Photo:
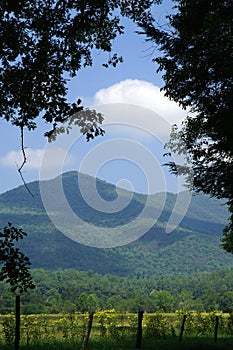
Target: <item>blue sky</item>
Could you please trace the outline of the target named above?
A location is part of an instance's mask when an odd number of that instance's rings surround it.
[[[149,42],[145,42],[144,37],[135,33],[136,28],[129,20],[125,20],[125,35],[116,39],[113,46],[114,51],[123,56],[124,62],[119,64],[116,68],[105,68],[101,65],[108,60],[108,55],[95,52],[93,66],[80,70],[76,78],[72,79],[69,85],[68,100],[73,101],[80,97],[85,107],[98,106],[100,111],[104,110],[105,120],[104,128],[106,132],[105,136],[87,143],[76,129],[72,144],[66,149],[63,142],[48,147],[47,140],[43,135],[51,126],[40,123],[34,132],[25,132],[25,143],[28,160],[23,170],[24,177],[27,182],[38,180],[45,172],[41,171],[41,160],[46,155],[48,162],[42,163],[48,167],[46,177],[53,177],[56,173],[53,168],[53,159],[61,159],[62,163],[59,169],[63,171],[83,169],[92,175],[97,176],[108,181],[138,192],[155,192],[165,190],[176,193],[179,189],[179,181],[166,170],[161,164],[165,162],[163,145],[169,134],[169,127],[174,123],[179,123],[186,115],[177,105],[164,97],[159,88],[163,85],[161,74],[156,73],[156,65],[151,60],[157,53],[156,48]],[[20,135],[18,129],[1,120],[0,127],[1,148],[0,153],[0,170],[1,174],[0,193],[1,193],[23,184],[16,167],[21,164],[20,143]],[[171,11],[171,1],[164,1],[157,11],[159,22],[163,23],[164,16]],[[130,143],[135,145],[135,151],[140,144],[141,150],[124,153],[124,144],[126,152],[130,147]],[[98,161],[95,166],[86,165],[88,160],[92,165],[94,159]],[[139,112],[139,118],[136,123],[133,116]],[[133,104],[135,108],[129,111],[128,106]],[[153,176],[147,172],[154,173],[154,184],[151,183]],[[120,104],[117,108],[115,103]],[[146,162],[147,157],[145,151],[149,156]],[[105,105],[109,107],[100,107]]]

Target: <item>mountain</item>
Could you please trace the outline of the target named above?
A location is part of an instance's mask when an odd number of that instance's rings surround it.
[[[224,202],[204,195],[193,195],[186,215],[176,229],[170,233],[166,233],[166,225],[174,207],[177,195],[170,193],[160,193],[151,198],[149,209],[144,217],[138,223],[139,227],[150,220],[150,214],[157,210],[160,199],[166,194],[166,202],[157,222],[150,230],[137,240],[129,244],[113,248],[97,248],[83,245],[70,239],[63,234],[53,225],[44,208],[41,196],[39,181],[28,183],[33,198],[23,186],[8,191],[0,195],[0,227],[4,227],[9,221],[16,225],[20,225],[29,234],[20,244],[20,248],[29,256],[33,267],[42,267],[47,269],[70,268],[86,271],[91,270],[103,274],[113,274],[122,276],[133,275],[140,277],[161,274],[166,275],[196,273],[194,272],[219,270],[223,268],[233,268],[233,256],[224,252],[220,245],[223,227],[227,224],[228,212]],[[119,193],[126,203],[130,195],[132,197],[130,203],[117,213],[96,211],[84,200],[77,184],[77,172],[67,172],[60,177],[43,182],[44,189],[48,188],[48,196],[58,209],[60,202],[56,187],[61,179],[65,195],[72,210],[82,218],[82,223],[78,227],[79,234],[85,236],[85,222],[93,225],[93,235],[97,235],[103,227],[109,228],[114,227],[121,233],[122,228],[140,214],[148,198],[145,194],[130,193],[113,185],[87,175],[79,174],[91,200],[94,196],[91,190],[95,184],[100,197],[109,203],[109,209]]]

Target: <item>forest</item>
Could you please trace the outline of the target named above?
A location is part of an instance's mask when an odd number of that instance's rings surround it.
[[[114,309],[119,312],[131,312],[135,313],[142,309],[149,313],[158,311],[165,312],[174,312],[178,310],[182,312],[187,312],[193,310],[209,312],[215,310],[227,313],[233,312],[233,270],[230,269],[186,275],[169,276],[155,275],[153,277],[137,278],[132,276],[125,277],[121,277],[108,274],[103,276],[92,271],[85,272],[69,269],[51,271],[40,268],[31,270],[32,276],[36,286],[35,290],[29,291],[21,296],[21,308],[23,314],[40,313],[56,314],[61,312],[66,313],[79,312],[83,313],[93,310],[97,310]],[[6,314],[14,311],[14,296],[5,282],[1,282],[0,287],[0,314]]]
[[[108,248],[98,248],[86,246],[73,241],[60,232],[51,222],[43,206],[39,189],[40,181],[28,182],[28,186],[35,196],[34,198],[29,195],[23,185],[4,193],[0,195],[0,226],[4,227],[5,223],[9,221],[24,229],[27,235],[19,244],[20,249],[29,257],[33,268],[42,268],[50,270],[71,268],[82,271],[92,270],[102,275],[110,274],[122,276],[134,275],[138,277],[148,277],[154,274],[165,275],[185,274],[233,268],[233,258],[231,254],[227,254],[221,247],[222,231],[227,220],[228,212],[223,200],[211,198],[207,195],[193,195],[187,212],[177,228],[171,233],[166,233],[166,223],[172,212],[177,196],[176,194],[167,192],[165,205],[159,218],[152,228],[142,237],[136,241],[122,247]],[[97,233],[99,227],[117,227],[121,233],[121,225],[134,219],[142,208],[146,195],[134,193],[131,203],[123,210],[118,213],[112,214],[95,211],[86,204],[80,193],[80,188],[76,186],[79,173],[74,171],[62,173],[63,187],[67,198],[75,213],[94,225],[93,234]],[[114,185],[87,175],[81,175],[89,187],[94,181],[102,198],[112,201],[116,198],[118,188]],[[58,178],[54,178],[48,181],[48,186],[52,189]],[[153,197],[155,201],[154,208],[158,204],[160,194]],[[122,195],[127,195],[127,191],[122,191]],[[80,233],[82,233],[82,227],[79,227]]]

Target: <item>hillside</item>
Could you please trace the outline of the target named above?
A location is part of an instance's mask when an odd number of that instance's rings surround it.
[[[22,226],[28,235],[21,244],[22,250],[29,256],[34,267],[42,267],[47,269],[70,268],[86,271],[90,270],[102,274],[110,273],[123,276],[130,275],[141,276],[157,274],[183,274],[216,270],[233,267],[233,256],[226,253],[220,246],[220,240],[223,228],[227,222],[228,212],[222,201],[211,199],[204,195],[197,195],[193,196],[188,212],[176,230],[169,234],[165,233],[166,222],[171,213],[176,198],[175,194],[167,193],[165,206],[155,226],[150,229],[145,235],[136,241],[121,247],[100,249],[82,245],[71,240],[58,231],[46,214],[40,195],[39,182],[35,181],[29,184],[30,189],[34,195],[33,199],[23,185],[0,195],[0,227],[9,222]],[[77,173],[69,172],[62,175],[64,191],[71,207],[85,221],[90,222],[100,227],[117,227],[129,222],[142,211],[146,199],[145,195],[134,193],[129,205],[117,214],[113,213],[99,213],[85,203],[77,186]],[[106,200],[111,201],[117,197],[116,187],[99,179],[96,180],[85,174],[84,178],[86,186],[90,186],[91,181],[95,180],[99,195]],[[53,187],[57,179],[46,181],[46,186]],[[128,192],[121,189],[121,193],[127,197]],[[54,193],[54,201],[56,201],[56,193]]]

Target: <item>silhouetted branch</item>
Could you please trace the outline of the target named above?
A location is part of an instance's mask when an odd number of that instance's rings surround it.
[[[34,196],[30,189],[29,188],[23,176],[22,171],[23,168],[27,161],[27,160],[24,144],[24,135],[23,126],[21,126],[21,136],[20,134],[21,140],[21,150],[23,157],[23,161],[21,165],[18,169],[18,171],[22,180],[23,183],[26,189],[33,198],[34,198]]]

